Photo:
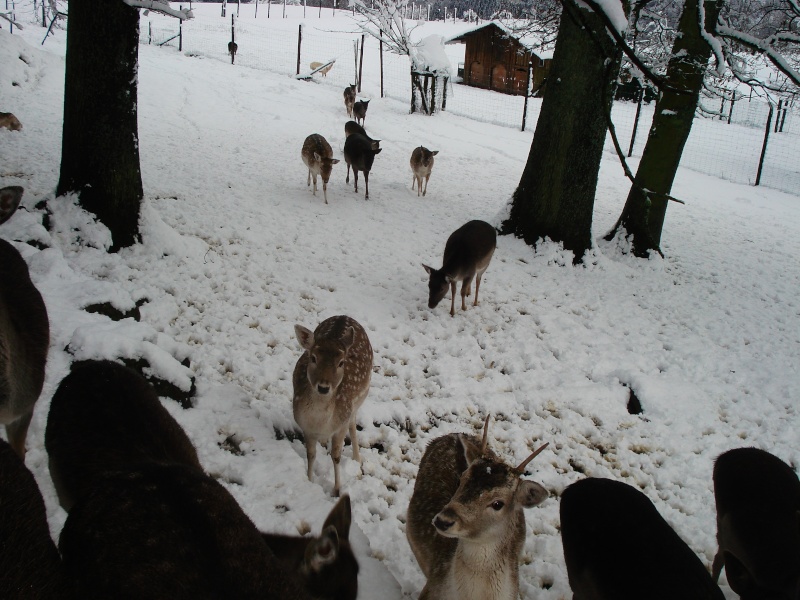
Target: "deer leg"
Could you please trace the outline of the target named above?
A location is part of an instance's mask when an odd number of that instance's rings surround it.
[[[358,193],[357,185],[358,187],[358,174],[357,176],[358,171],[354,168],[353,170],[354,180],[354,192]]]
[[[364,174],[365,186],[365,200],[369,200],[368,182],[368,178],[369,172],[365,170]]]
[[[465,302],[466,296],[470,295],[471,291],[471,287],[472,277],[465,279],[462,283],[461,291],[462,307],[462,311],[466,310],[466,304]]]
[[[430,175],[429,173],[426,177],[425,182],[425,188],[422,194],[423,198],[426,195],[428,182]]]
[[[478,273],[476,277],[476,293],[474,301],[473,306],[478,306],[479,304],[478,296],[482,275],[482,273]]]
[[[347,164],[347,172],[346,183],[349,183],[350,175],[350,170],[351,166],[349,162]],[[355,174],[355,171],[354,172]]]
[[[311,169],[309,169],[307,182],[307,186],[310,186],[311,182]]]
[[[313,189],[313,193],[314,197],[316,195],[317,187],[317,176],[315,173],[313,176],[313,184],[314,182]]]
[[[353,459],[360,462],[361,461],[357,436],[357,430],[355,418],[355,414],[351,419],[349,426],[349,431],[352,449]]]
[[[338,497],[340,493],[340,465],[341,457],[345,434],[345,430],[343,428],[341,431],[334,434],[331,440],[331,455],[334,467],[334,486],[333,495]]]
[[[450,312],[451,316],[455,316],[455,311],[454,307],[456,290],[456,283],[457,282],[453,281],[450,283],[451,289],[451,310]]]
[[[327,184],[323,179],[323,190],[324,194],[325,204],[328,204],[327,197]]]
[[[417,177],[418,176],[414,175],[412,181],[412,192],[415,188],[415,186],[417,181]]]
[[[313,466],[315,459],[316,455],[316,451],[317,439],[313,437],[307,435],[305,439],[306,450],[307,454],[307,474],[309,481],[313,481]]]
[[[6,429],[9,443],[18,456],[24,460],[26,451],[25,444],[27,433],[32,417],[32,409],[31,412],[23,415],[13,422],[6,425]]]

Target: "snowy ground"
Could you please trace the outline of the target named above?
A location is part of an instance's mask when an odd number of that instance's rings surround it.
[[[366,327],[375,351],[373,386],[359,416],[362,471],[344,449],[344,489],[352,496],[362,570],[361,599],[416,597],[425,582],[405,539],[404,518],[418,464],[428,440],[451,431],[477,431],[485,414],[495,415],[492,446],[510,462],[518,462],[543,441],[551,444],[528,469],[552,494],[544,504],[527,512],[527,537],[521,565],[521,593],[525,599],[548,600],[571,598],[559,537],[558,496],[568,484],[588,475],[616,478],[640,487],[707,565],[716,551],[711,471],[713,458],[730,447],[759,446],[796,465],[800,462],[798,394],[800,354],[800,202],[797,197],[682,171],[674,194],[687,204],[669,206],[663,242],[666,259],[638,260],[622,254],[616,245],[601,243],[578,268],[558,245],[546,242],[535,251],[516,239],[502,238],[481,289],[482,305],[450,318],[444,305],[428,310],[425,263],[439,266],[446,236],[469,219],[497,220],[520,177],[533,135],[449,115],[409,116],[407,102],[372,99],[366,128],[384,147],[372,170],[370,202],[344,184],[344,162],[336,166],[328,188],[329,206],[309,191],[299,149],[307,134],[323,133],[341,159],[347,117],[339,89],[152,47],[140,49],[139,128],[145,199],[142,216],[143,244],[111,256],[101,250],[108,234],[69,199],[52,200],[59,172],[65,36],[61,30],[41,49],[42,29],[31,25],[21,32],[0,32],[0,110],[14,112],[25,125],[21,132],[0,131],[0,186],[24,185],[24,210],[0,228],[3,239],[43,242],[47,249],[17,243],[48,306],[53,334],[46,383],[29,433],[27,462],[44,492],[52,532],[57,536],[65,519],[50,482],[43,437],[49,400],[74,356],[149,356],[161,375],[185,386],[187,373],[176,360],[189,355],[198,388],[195,407],[185,410],[169,399],[164,402],[195,443],[205,468],[222,481],[260,528],[286,532],[319,528],[332,503],[332,465],[324,450],[318,454],[313,483],[305,478],[305,450],[292,433],[291,371],[301,352],[293,333],[295,322],[311,328],[328,316],[347,313]],[[621,211],[628,186],[613,155],[606,154],[601,170],[595,213],[595,236],[605,234]],[[420,144],[439,150],[426,199],[412,192],[408,156]],[[105,300],[125,311],[142,299],[141,320],[116,323],[81,308]],[[53,231],[44,230],[37,202],[51,200]],[[644,415],[628,415],[629,387],[640,397]],[[231,436],[245,453],[235,456],[223,442]]]

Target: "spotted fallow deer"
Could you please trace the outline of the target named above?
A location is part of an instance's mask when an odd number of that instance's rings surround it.
[[[340,159],[334,159],[332,148],[325,138],[319,134],[311,134],[305,140],[301,152],[301,157],[304,163],[308,168],[308,174],[307,185],[310,186],[312,177],[314,182],[313,193],[316,196],[317,186],[317,180],[318,174],[321,178],[325,202],[327,205],[327,186],[332,170],[332,166],[338,163]]]
[[[438,438],[429,444],[421,461],[407,515],[406,532],[411,548],[427,580],[419,600],[517,600],[519,593],[519,560],[525,539],[525,520],[523,509],[536,506],[547,498],[548,492],[539,484],[522,478],[526,465],[548,445],[541,446],[517,467],[510,467],[487,447],[488,416],[484,424],[482,440],[468,434],[449,434]]]
[[[438,154],[438,150],[431,151],[421,145],[413,150],[410,160],[410,165],[413,175],[412,192],[416,186],[419,195],[426,196],[427,186],[432,170],[434,163],[434,156]],[[424,178],[425,186],[423,191],[422,184]]]
[[[296,363],[293,375],[293,414],[304,435],[307,455],[307,477],[312,480],[317,442],[331,441],[329,447],[334,466],[334,496],[338,496],[340,489],[339,465],[345,436],[349,430],[353,459],[360,461],[359,449],[356,431],[356,414],[368,394],[372,372],[373,352],[366,332],[358,322],[348,316],[340,315],[323,320],[313,332],[300,325],[295,325],[295,332],[300,345],[305,351]]]
[[[357,89],[356,84],[352,84],[344,89],[343,93],[344,103],[349,117],[353,119],[353,108],[356,101]]]

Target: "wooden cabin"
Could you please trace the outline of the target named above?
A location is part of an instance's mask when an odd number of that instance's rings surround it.
[[[496,22],[490,22],[448,39],[446,43],[465,43],[465,56],[462,83],[468,85],[515,95],[525,95],[529,62],[532,63],[532,90],[541,92],[542,85],[549,71],[552,60],[552,52],[533,52],[534,40],[516,37],[510,30]]]

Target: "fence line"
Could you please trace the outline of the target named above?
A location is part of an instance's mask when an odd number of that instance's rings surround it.
[[[270,11],[261,6],[262,21],[251,19],[242,10],[242,18],[234,20],[237,45],[236,66],[244,66],[292,76],[310,72],[310,63],[337,61],[324,77],[317,73],[314,77],[318,82],[342,89],[356,82],[358,71],[362,67],[361,95],[366,98],[383,96],[411,104],[410,64],[408,57],[381,51],[380,42],[367,35],[361,48],[363,32],[353,28],[352,22],[342,17],[342,30],[332,31],[305,24],[298,29],[298,19],[283,19],[280,3],[272,6],[273,20],[282,26],[265,27],[264,19]],[[800,195],[800,103],[783,102],[773,118],[770,131],[765,135],[770,106],[765,102],[753,99],[739,99],[731,105],[729,100],[722,103],[723,117],[696,116],[681,159],[681,166],[737,183],[758,184]],[[463,85],[452,78],[447,90],[447,112],[471,119],[521,129],[525,104],[524,96],[513,96]],[[221,18],[218,22],[190,20],[183,25],[183,53],[230,62],[227,44],[231,37],[231,22]],[[617,100],[612,109],[612,119],[623,148],[631,147],[632,156],[641,157],[653,115],[654,105]],[[178,32],[173,20],[151,17],[147,35],[141,35],[141,43],[164,44],[177,48],[178,40],[169,40]],[[526,131],[534,131],[542,101],[532,97],[528,102]],[[464,45],[447,45],[445,50],[453,66],[464,60]],[[317,7],[308,6],[308,14],[317,17]],[[332,8],[323,8],[321,14],[337,13]],[[606,151],[613,152],[611,141],[607,138]]]

